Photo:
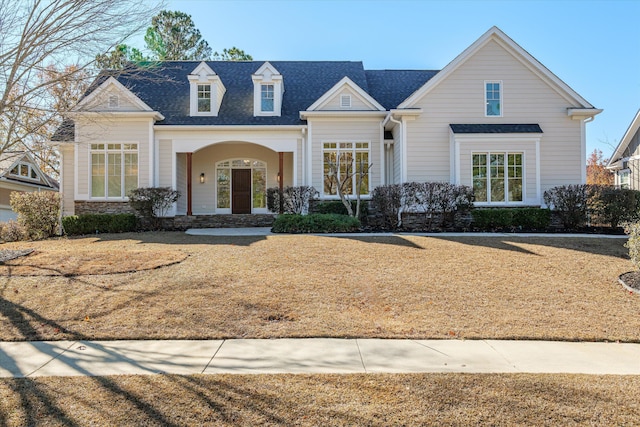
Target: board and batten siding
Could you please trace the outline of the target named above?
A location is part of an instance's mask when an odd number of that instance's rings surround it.
[[[581,183],[582,173],[586,161],[581,154],[581,122],[568,117],[567,108],[581,106],[572,104],[493,39],[485,45],[416,103],[415,107],[423,109],[423,113],[413,121],[407,122],[408,157],[408,181],[450,181],[450,131],[449,124],[456,123],[478,124],[482,123],[505,124],[525,124],[538,123],[543,131],[540,146],[540,175],[542,191],[558,185]],[[485,81],[501,81],[503,101],[502,105],[503,117],[485,117]]]
[[[129,120],[101,118],[92,121],[78,120],[76,124],[76,131],[78,158],[77,194],[79,200],[88,200],[90,196],[89,188],[91,160],[90,155],[91,144],[106,143],[138,143],[138,187],[147,187],[151,185],[149,181],[149,144],[151,128],[150,120]]]
[[[312,185],[322,194],[324,187],[323,146],[323,142],[369,142],[369,162],[372,166],[369,175],[370,191],[380,184],[380,139],[380,118],[370,119],[350,118],[348,119],[313,119],[312,150]]]

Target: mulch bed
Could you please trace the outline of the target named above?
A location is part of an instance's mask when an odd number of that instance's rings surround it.
[[[640,271],[634,271],[632,272],[628,272],[623,274],[618,277],[623,283],[637,292],[640,293]]]

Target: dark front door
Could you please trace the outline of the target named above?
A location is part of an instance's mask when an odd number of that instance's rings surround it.
[[[232,214],[251,214],[251,169],[232,169]]]

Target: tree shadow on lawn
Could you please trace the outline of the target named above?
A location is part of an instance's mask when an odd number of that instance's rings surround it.
[[[534,255],[540,255],[532,251],[524,248],[518,245],[536,245],[582,252],[598,255],[609,256],[624,259],[629,259],[628,251],[624,246],[624,239],[565,237],[522,237],[490,236],[484,237],[434,236],[432,235],[425,238],[441,239],[440,240],[455,242],[466,245],[495,249],[512,251]]]

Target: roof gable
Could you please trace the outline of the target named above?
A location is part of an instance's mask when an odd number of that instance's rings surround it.
[[[144,111],[149,112],[153,111],[148,105],[115,78],[109,77],[90,93],[81,100],[72,110],[73,112],[84,111]],[[110,105],[110,98],[113,94],[118,97],[118,105],[114,107]]]
[[[614,151],[607,164],[608,168],[612,167],[620,159],[627,148],[640,128],[640,111],[639,109],[635,116],[624,135],[620,142]]]
[[[477,52],[489,43],[493,41],[497,43],[567,100],[575,105],[590,109],[594,107],[549,70],[541,63],[499,29],[495,26],[490,29],[446,66],[438,73],[399,105],[398,108],[411,108],[421,99],[435,87],[447,78]]]
[[[336,99],[342,95],[349,95],[355,97],[360,101],[360,105],[369,110],[385,111],[385,108],[381,105],[375,99],[356,84],[348,77],[344,77],[330,89],[326,92],[310,106],[307,109],[307,111],[331,110],[340,108],[334,108],[333,104],[339,105],[340,103]],[[362,108],[357,108],[355,109],[362,110]]]
[[[32,156],[28,152],[22,151],[8,151],[10,152],[5,152],[0,155],[0,176],[3,180],[42,186],[54,188],[58,188],[52,183],[54,182],[51,178],[44,174],[37,164]],[[20,165],[28,165],[37,177],[32,178],[31,174],[27,172],[26,176],[20,175],[20,171],[18,169],[18,175],[12,172],[16,167],[20,168]]]

